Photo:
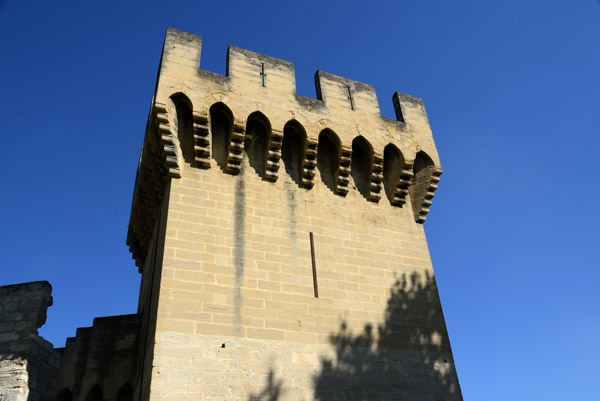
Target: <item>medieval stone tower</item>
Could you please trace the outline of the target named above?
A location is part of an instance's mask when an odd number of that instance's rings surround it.
[[[462,400],[424,233],[423,225],[442,171],[422,100],[397,93],[393,97],[397,120],[382,118],[374,87],[320,71],[315,74],[317,100],[296,95],[294,64],[234,47],[228,49],[226,77],[200,70],[201,37],[168,29],[137,176],[127,242],[142,276],[139,310],[142,317],[138,379],[141,400],[237,400],[260,399],[303,400]]]
[[[422,100],[397,93],[393,97],[397,120],[382,118],[374,87],[320,71],[315,74],[317,100],[296,95],[294,64],[233,47],[228,50],[226,77],[200,70],[201,37],[168,29],[136,179],[127,241],[142,277],[137,314],[94,319],[94,327],[80,328],[63,349],[54,349],[36,335],[51,299],[49,283],[43,282],[4,287],[0,291],[5,321],[0,331],[0,378],[8,371],[18,383],[0,389],[11,400],[51,400],[71,401],[128,400],[206,401],[223,400],[275,401],[396,400],[458,401],[462,398],[427,246],[423,225],[442,171]]]

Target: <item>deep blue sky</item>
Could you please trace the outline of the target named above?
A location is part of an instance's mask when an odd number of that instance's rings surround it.
[[[54,287],[54,303],[41,333],[58,347],[81,326],[91,326],[93,317],[136,312],[139,277],[125,243],[135,173],[166,26],[200,35],[204,38],[201,68],[224,74],[227,44],[294,62],[299,94],[315,97],[313,75],[316,69],[375,85],[384,117],[393,117],[391,95],[397,91],[424,98],[444,172],[425,226],[463,393],[466,400],[597,400],[600,325],[598,309],[599,265],[596,250],[599,226],[597,160],[600,129],[600,0],[506,0],[502,1],[460,0],[321,1],[227,2],[220,1],[118,2],[0,0],[0,113],[3,144],[0,207],[0,285],[47,279]]]

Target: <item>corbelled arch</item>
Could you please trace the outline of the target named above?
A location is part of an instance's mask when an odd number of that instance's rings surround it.
[[[176,138],[180,148],[182,157],[187,164],[193,165],[195,160],[194,155],[193,114],[193,106],[191,101],[188,96],[181,92],[177,92],[169,97],[168,111],[170,127],[172,135]]]
[[[442,171],[439,167],[436,167],[431,157],[425,151],[419,151],[416,156],[413,165],[413,176],[411,185],[409,191],[415,219],[418,223],[424,223],[429,210],[429,206],[433,203],[431,201],[437,188],[437,184]]]
[[[343,146],[341,141],[336,133],[332,129],[326,128],[320,132],[319,136],[317,154],[317,166],[322,180],[329,189],[333,192],[344,196],[348,191],[348,187],[350,171],[351,153],[351,149]]]
[[[217,102],[210,107],[209,112],[210,135],[211,141],[211,152],[212,158],[223,171],[227,171],[227,168],[229,156],[229,147],[233,131],[234,117],[230,108],[222,102]]]
[[[315,174],[316,158],[316,146],[314,146],[309,155],[307,153],[307,135],[304,126],[296,120],[292,119],[286,123],[283,130],[282,153],[282,157],[285,173],[295,182],[299,185],[312,186],[314,182],[313,178]],[[310,171],[304,172],[305,168]]]
[[[351,174],[353,179],[354,185],[361,195],[367,199],[372,201],[371,194],[371,180],[373,160],[373,146],[362,136],[357,136],[352,143]]]
[[[269,120],[261,111],[256,111],[249,115],[246,124],[244,143],[244,151],[248,158],[249,164],[260,177],[266,179],[266,168],[269,144],[269,140],[271,136],[271,125]]]
[[[339,162],[341,143],[338,136],[331,129],[324,129],[319,135],[317,154],[317,166],[321,180],[332,192],[336,193],[336,178],[339,166]]]
[[[383,167],[383,178],[385,193],[391,205],[400,206],[404,205],[406,201],[406,197],[410,190],[408,190],[413,174],[412,170],[407,165],[404,156],[397,146],[390,143],[384,148]]]

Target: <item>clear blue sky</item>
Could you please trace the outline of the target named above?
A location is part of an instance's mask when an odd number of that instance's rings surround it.
[[[597,255],[599,217],[598,160],[600,125],[600,0],[443,1],[429,0],[261,2],[186,1],[150,2],[0,0],[0,113],[3,144],[0,207],[0,285],[47,279],[54,287],[54,303],[41,333],[58,347],[81,326],[90,326],[93,317],[136,312],[139,277],[125,243],[135,173],[165,32],[167,26],[204,36],[201,68],[224,74],[227,44],[294,62],[299,94],[315,97],[313,74],[317,69],[375,85],[384,116],[393,117],[392,92],[399,91],[424,99],[445,172],[425,226],[459,376],[465,400],[598,400],[600,264]]]

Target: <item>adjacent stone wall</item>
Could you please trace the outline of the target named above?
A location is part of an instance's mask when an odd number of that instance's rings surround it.
[[[38,328],[45,324],[47,308],[52,305],[51,285],[45,281],[27,283],[0,287],[0,401],[22,401],[53,400],[56,393],[56,387],[62,355],[53,348],[51,344],[38,335]]]
[[[76,337],[67,339],[58,388],[60,394],[69,394],[75,401],[79,400],[93,399],[93,394],[101,394],[104,400],[117,400],[119,395],[137,387],[136,378],[136,371],[139,343],[140,315],[127,315],[96,318],[92,327],[77,329]]]

